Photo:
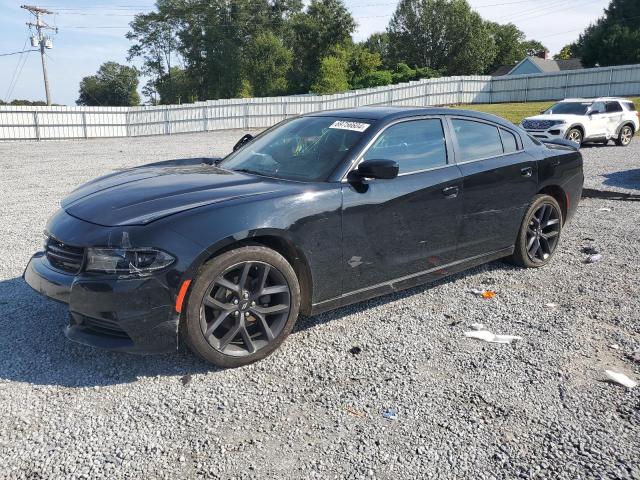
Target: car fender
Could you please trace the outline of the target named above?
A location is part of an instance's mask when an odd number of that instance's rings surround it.
[[[614,135],[618,136],[624,126],[628,125],[632,127],[635,134],[638,130],[638,129],[636,125],[633,121],[629,119],[624,119],[621,123],[617,128]]]
[[[584,124],[577,122],[572,124],[567,128],[565,132],[565,137],[571,129],[576,128],[576,127],[581,129],[583,133],[583,138],[587,137],[589,133],[586,128]]]

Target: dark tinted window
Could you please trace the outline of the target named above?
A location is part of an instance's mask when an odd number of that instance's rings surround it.
[[[636,108],[634,103],[632,102],[625,102],[625,105],[628,110],[632,111],[636,111]]]
[[[592,105],[591,102],[561,102],[554,105],[545,112],[547,114],[558,114],[581,115],[586,115],[588,108]]]
[[[609,113],[613,113],[622,112],[623,110],[621,106],[618,102],[607,102],[606,105],[606,112]]]
[[[502,141],[504,149],[504,153],[512,153],[517,151],[518,149],[516,138],[514,134],[506,130],[500,129],[502,137]]]
[[[591,107],[591,113],[597,113],[595,114],[601,113],[605,113],[606,111],[605,106],[603,102],[595,102]]]
[[[468,161],[495,156],[503,154],[503,147],[498,128],[488,124],[472,121],[457,119],[452,120],[454,129],[461,151],[460,153],[462,161]]]
[[[396,124],[386,129],[378,138],[364,156],[365,160],[383,159],[397,161],[400,173],[407,173],[446,165],[447,159],[445,138],[441,121],[437,119],[427,119],[409,121]]]

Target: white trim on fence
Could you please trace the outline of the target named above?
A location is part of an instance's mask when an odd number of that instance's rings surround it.
[[[276,97],[216,100],[182,105],[127,107],[48,107],[0,106],[0,140],[23,139],[60,139],[141,136],[233,129],[261,129],[292,116],[317,111],[373,105],[416,106],[553,100],[570,97],[625,96],[640,95],[640,65],[619,66],[528,75],[495,77],[481,76],[451,77],[428,79],[390,86],[358,90],[333,95]]]

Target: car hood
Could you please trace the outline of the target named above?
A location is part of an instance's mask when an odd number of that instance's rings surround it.
[[[279,194],[291,188],[290,183],[224,170],[211,165],[201,164],[200,165],[163,167],[155,166],[139,167],[108,175],[89,182],[75,190],[61,202],[62,208],[71,215],[82,220],[105,226],[143,225],[167,216],[187,210],[211,204],[260,195]]]
[[[544,115],[539,115],[525,118],[524,120],[540,121],[544,121],[557,120],[568,122],[574,122],[578,118],[583,117],[578,115],[558,114],[552,114],[550,115],[546,114]]]

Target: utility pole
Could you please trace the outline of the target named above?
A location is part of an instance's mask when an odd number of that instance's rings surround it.
[[[43,30],[52,30],[57,33],[57,27],[52,27],[42,20],[41,15],[51,15],[54,13],[44,8],[27,5],[21,5],[22,8],[28,11],[35,16],[35,23],[27,22],[27,26],[36,28],[37,33],[37,37],[32,37],[32,46],[39,46],[40,48],[42,66],[47,105],[52,105],[51,99],[46,65],[45,56],[45,49],[53,46],[50,38],[46,37],[43,33]]]

